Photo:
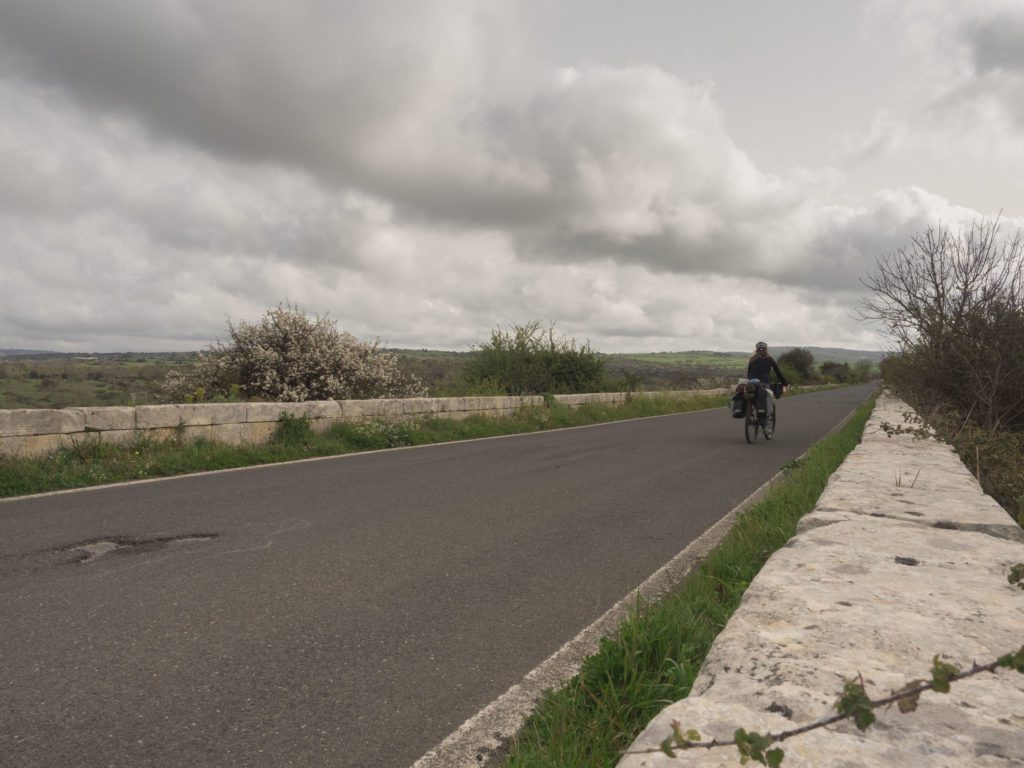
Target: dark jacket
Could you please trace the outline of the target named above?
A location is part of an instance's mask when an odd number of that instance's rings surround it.
[[[747,375],[748,380],[756,378],[765,384],[770,384],[770,377],[771,371],[774,371],[779,382],[785,386],[789,385],[782,373],[775,360],[770,354],[762,357],[755,354],[748,360]]]

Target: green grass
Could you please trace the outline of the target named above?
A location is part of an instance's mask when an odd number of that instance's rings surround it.
[[[577,409],[561,406],[521,409],[516,415],[504,418],[474,417],[458,421],[438,418],[398,422],[378,421],[337,424],[324,434],[314,433],[304,419],[287,419],[281,422],[274,439],[267,444],[237,447],[206,440],[154,440],[143,437],[123,446],[85,440],[41,458],[0,456],[0,497],[5,497],[118,482],[350,453],[354,452],[530,432],[726,406],[727,396],[696,396],[682,397],[659,396],[638,398],[621,405],[588,404]]]
[[[589,768],[614,765],[643,728],[667,704],[686,697],[712,642],[739,604],[744,591],[772,553],[792,537],[799,519],[813,507],[833,472],[859,441],[874,404],[874,398],[860,407],[843,428],[815,445],[802,459],[791,464],[763,498],[741,514],[724,540],[675,593],[654,604],[640,603],[616,633],[602,641],[598,652],[584,663],[580,671],[563,689],[549,694],[537,707],[509,748],[503,768]]]

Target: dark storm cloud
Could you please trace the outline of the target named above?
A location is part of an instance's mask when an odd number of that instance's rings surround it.
[[[1024,10],[1018,7],[1016,11],[1004,9],[994,15],[975,20],[965,26],[965,36],[970,47],[975,66],[980,75],[1000,70],[1024,74]]]
[[[494,19],[488,3],[405,0],[383,4],[368,0],[337,3],[217,2],[101,0],[84,5],[54,0],[9,0],[0,9],[0,38],[24,77],[64,87],[86,108],[127,112],[142,120],[155,134],[244,161],[271,162],[301,167],[310,173],[424,204],[438,190],[437,177],[467,146],[478,155],[485,137],[474,132],[472,104],[489,86],[500,87],[507,52],[493,34],[486,49],[478,47],[490,24],[515,23],[514,14],[502,12]],[[469,184],[494,190],[516,185],[515,172],[488,160],[478,167],[448,167],[447,191],[470,201],[479,198],[465,189]]]

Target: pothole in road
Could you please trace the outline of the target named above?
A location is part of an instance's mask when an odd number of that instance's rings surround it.
[[[79,564],[91,563],[102,556],[114,552],[125,554],[133,552],[151,551],[175,544],[213,540],[218,534],[199,533],[167,537],[139,538],[118,536],[93,539],[69,546],[60,548],[56,551],[81,553],[77,560]]]

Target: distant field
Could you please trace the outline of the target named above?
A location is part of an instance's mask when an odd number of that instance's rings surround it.
[[[608,355],[612,358],[620,358],[648,363],[679,366],[701,366],[734,369],[745,369],[749,355],[745,353],[693,351],[689,352],[631,353]]]
[[[745,368],[748,358],[753,352],[752,348],[749,352],[725,352],[703,351],[645,353],[625,353],[611,356],[646,362],[693,366],[717,366],[733,368]],[[813,356],[815,364],[826,362],[847,363],[853,364],[861,360],[869,360],[876,363],[882,359],[883,355],[882,351],[856,350],[833,348],[805,347]],[[770,348],[772,355],[778,357],[794,348],[790,346],[779,346]]]
[[[49,408],[153,404],[161,402],[160,386],[167,372],[173,369],[188,366],[196,356],[192,353],[122,353],[87,355],[69,355],[49,353],[0,356],[0,409]]]
[[[0,409],[49,408],[153,404],[163,402],[161,386],[169,370],[188,368],[195,359],[195,352],[163,353],[112,353],[88,355],[0,350]],[[732,384],[745,368],[748,352],[685,351],[680,352],[602,354],[610,389],[706,389]],[[468,394],[462,376],[466,361],[472,353],[421,349],[387,349],[396,355],[403,370],[416,376],[425,384],[432,395],[442,397]],[[816,361],[853,362],[864,359],[879,360],[881,353],[810,347]],[[778,346],[771,351],[777,356],[790,348]]]

